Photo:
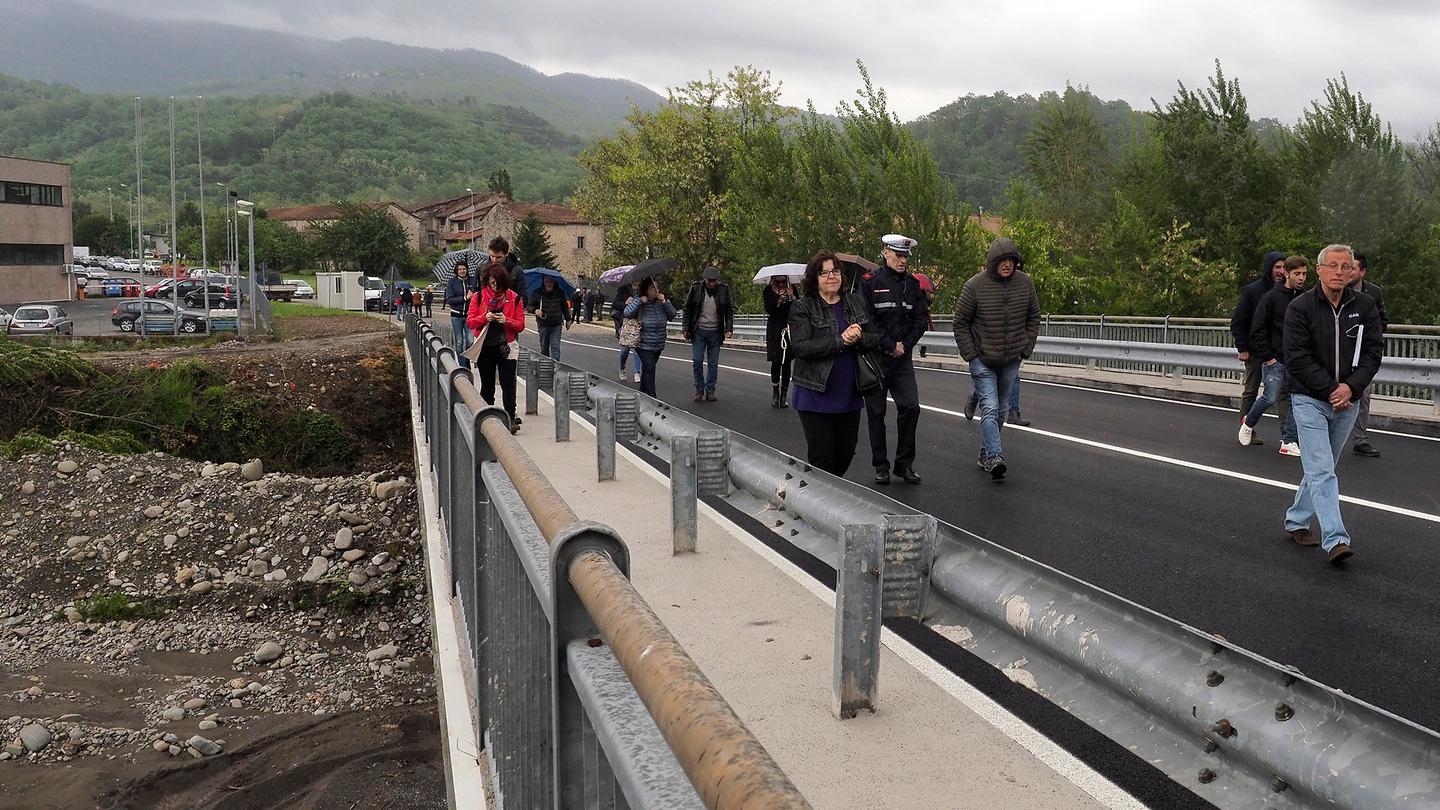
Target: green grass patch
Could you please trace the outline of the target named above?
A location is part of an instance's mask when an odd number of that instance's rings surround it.
[[[174,606],[165,600],[154,600],[141,598],[133,599],[124,593],[114,593],[76,602],[76,610],[89,622],[101,622],[146,619],[158,619],[168,614]]]
[[[294,302],[272,301],[270,304],[272,316],[276,319],[301,316],[314,317],[320,316],[327,317],[350,315],[362,315],[363,313],[334,308],[322,307],[316,304]]]

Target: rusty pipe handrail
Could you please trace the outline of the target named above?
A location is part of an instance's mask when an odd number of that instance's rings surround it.
[[[809,808],[806,800],[608,555],[588,551],[578,555],[566,571],[569,581],[669,745],[677,760],[708,808]],[[480,431],[548,543],[552,543],[579,518],[498,417],[481,420]]]

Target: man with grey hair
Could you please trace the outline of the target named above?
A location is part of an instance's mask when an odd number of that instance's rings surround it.
[[[1290,539],[1300,546],[1322,546],[1332,564],[1352,556],[1351,540],[1341,519],[1339,484],[1334,470],[1358,414],[1355,406],[1379,368],[1384,348],[1380,314],[1373,300],[1349,287],[1354,267],[1354,251],[1346,245],[1332,244],[1320,251],[1316,264],[1320,282],[1310,291],[1295,298],[1285,313],[1283,355],[1292,397],[1291,410],[1297,429],[1304,475],[1283,523]],[[1322,536],[1318,541],[1311,532],[1311,521],[1318,521]]]

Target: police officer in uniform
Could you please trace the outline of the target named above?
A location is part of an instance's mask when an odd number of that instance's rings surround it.
[[[880,350],[885,381],[881,389],[866,398],[868,426],[876,484],[889,485],[892,468],[888,457],[885,421],[888,395],[895,400],[897,415],[897,447],[892,471],[909,484],[920,484],[921,478],[913,468],[920,405],[912,356],[915,346],[926,331],[928,320],[928,304],[917,280],[907,272],[910,254],[917,244],[916,240],[896,233],[882,237],[884,266],[864,277],[860,288],[881,334]]]

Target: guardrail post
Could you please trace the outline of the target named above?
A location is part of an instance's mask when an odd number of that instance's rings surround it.
[[[938,526],[937,518],[926,514],[896,514],[883,516],[883,534],[884,574],[882,586],[882,617],[905,617],[920,620],[924,617],[930,584],[930,575]]]
[[[538,367],[538,382],[540,387],[553,390],[553,385],[556,369],[556,364],[555,359],[546,355],[540,355],[536,357],[536,364]]]
[[[615,404],[616,432],[617,438],[632,442],[637,441],[639,428],[638,395],[636,391],[623,391],[615,394]]]
[[[670,468],[673,554],[694,553],[697,547],[698,519],[698,456],[696,435],[680,435],[672,438]]]
[[[539,365],[532,353],[526,365],[524,378],[526,387],[525,400],[525,415],[529,416],[538,414],[538,398],[540,386],[539,379]]]
[[[725,429],[708,429],[699,431],[696,436],[698,491],[707,494],[717,494],[723,497],[728,496],[732,489],[728,471],[730,431]]]
[[[464,549],[461,541],[466,532],[464,513],[474,505],[470,501],[474,490],[465,479],[468,471],[466,467],[472,463],[462,430],[459,425],[456,406],[462,402],[457,389],[457,381],[462,377],[473,384],[472,371],[464,368],[455,368],[447,376],[448,397],[444,416],[446,440],[444,488],[446,509],[445,522],[449,544],[450,570],[453,596],[462,596],[462,572],[466,566],[461,553]],[[473,522],[468,531],[473,537]]]
[[[612,529],[596,523],[579,522],[564,530],[551,540],[551,582],[552,614],[550,656],[552,719],[552,773],[555,788],[556,808],[578,808],[594,806],[586,803],[585,786],[586,715],[567,665],[566,647],[572,640],[584,640],[591,645],[600,643],[598,627],[570,583],[569,570],[576,558],[585,554],[599,554],[609,558],[624,576],[629,577],[629,556],[624,543]]]
[[[832,709],[837,719],[852,719],[862,709],[875,711],[878,691],[879,648],[881,635],[884,532],[880,526],[871,524],[850,524],[842,527],[843,549],[837,574]]]
[[[555,424],[555,442],[568,442],[570,438],[570,374],[565,372],[558,372],[553,375],[553,391],[552,395]]]
[[[601,395],[597,403],[596,429],[597,463],[598,481],[614,480],[616,461],[616,399],[614,395]]]

